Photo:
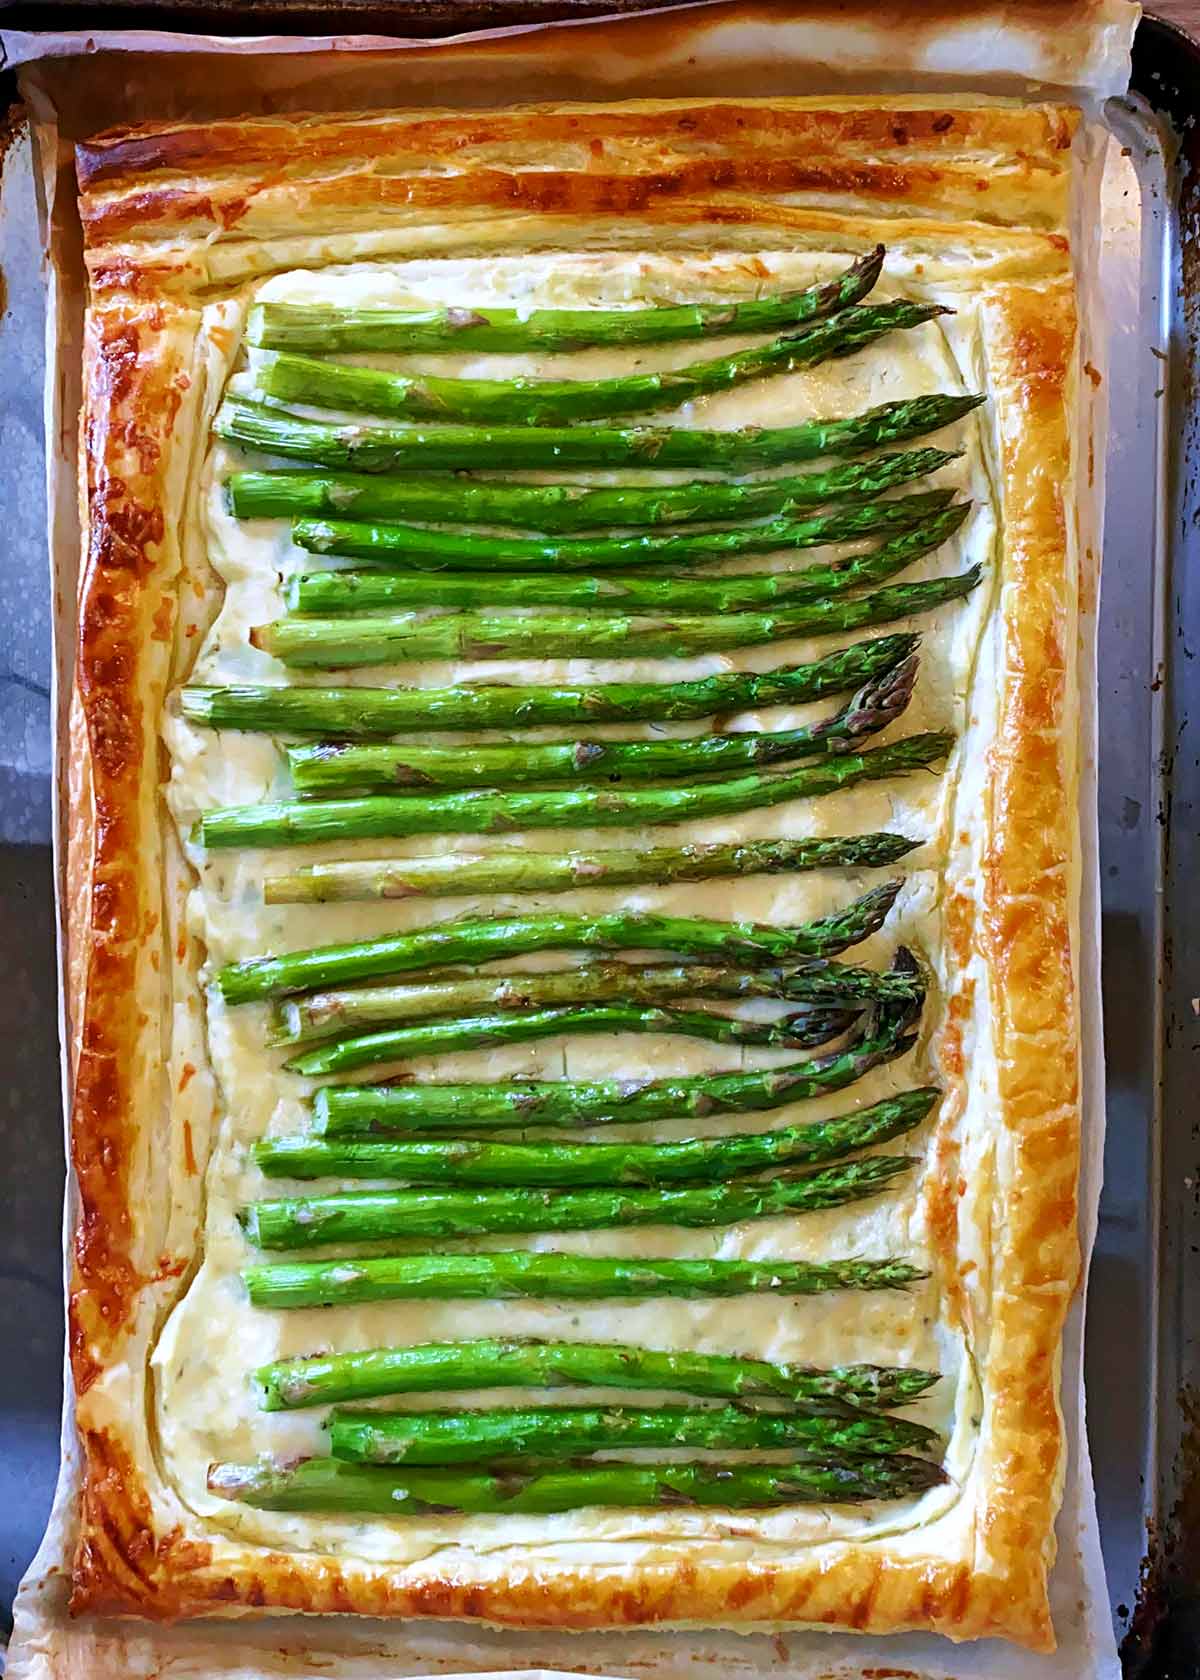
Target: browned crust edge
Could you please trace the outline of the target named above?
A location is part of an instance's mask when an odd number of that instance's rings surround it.
[[[1004,696],[1001,720],[988,755],[988,841],[983,858],[979,946],[987,968],[1004,1139],[1013,1156],[995,1279],[988,1366],[994,1416],[981,1471],[987,1496],[980,1520],[980,1557],[1012,1560],[1045,1576],[1052,1561],[1064,1442],[1059,1403],[1059,1361],[1064,1320],[1079,1277],[1078,1184],[1081,1143],[1080,1021],[1075,934],[1078,892],[1076,574],[1063,487],[1071,484],[1077,321],[1072,287],[1009,288],[988,307],[1005,497],[1005,570],[1001,603],[1004,644]]]
[[[825,229],[854,236],[857,217],[886,217],[896,240],[942,242],[948,218],[989,228],[999,256],[1006,248],[1030,265],[1061,267],[1076,110],[1062,106],[920,104],[827,109],[818,101],[635,101],[625,107],[523,107],[501,114],[425,113],[367,118],[256,119],[215,126],[155,125],[93,140],[80,148],[81,208],[92,285],[146,296],[219,287],[294,260],[291,242],[304,236],[316,214],[328,221],[329,260],[343,260],[356,236],[368,238],[371,256],[402,254],[416,235],[427,255],[471,237],[496,238],[482,223],[521,217],[530,246],[625,244],[643,237],[646,223],[661,241],[744,224],[769,244],[801,238],[805,216],[818,213]]]

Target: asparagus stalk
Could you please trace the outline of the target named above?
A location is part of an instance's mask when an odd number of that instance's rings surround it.
[[[265,877],[263,888],[265,903],[326,902],[523,892],[551,892],[652,882],[660,884],[838,867],[859,868],[890,866],[922,843],[897,834],[877,833],[858,837],[612,849],[585,852],[535,853],[517,849],[386,860],[369,860],[310,865],[289,874]],[[577,1002],[604,994],[589,991],[544,997],[543,1002]],[[680,992],[648,994],[628,994],[628,1001],[659,1003]],[[494,1001],[490,993],[462,1001],[487,1004]]]
[[[198,838],[205,847],[269,847],[428,833],[510,833],[539,828],[665,825],[765,808],[789,801],[832,793],[862,783],[930,767],[950,753],[953,736],[927,732],[863,753],[847,753],[777,774],[751,772],[725,780],[645,786],[500,791],[474,788],[432,795],[380,796],[322,801],[311,800],[228,808],[207,813],[198,826]]]
[[[377,475],[237,472],[226,481],[228,507],[238,518],[281,517],[317,521],[325,519],[425,522],[434,524],[504,526],[545,533],[704,522],[718,523],[788,514],[829,501],[872,499],[890,489],[935,472],[960,456],[957,452],[929,448],[849,462],[799,475],[746,482],[703,480],[680,484],[594,486],[586,483],[510,483],[498,480],[382,478]],[[301,544],[324,551],[317,541]]]
[[[929,1448],[938,1438],[933,1430],[902,1418],[855,1413],[847,1408],[847,1416],[742,1409],[737,1407],[621,1406],[529,1407],[463,1411],[420,1411],[398,1412],[335,1410],[329,1419],[330,1451],[338,1460],[383,1465],[445,1466],[538,1457],[558,1463],[597,1452],[643,1448],[753,1451],[798,1449],[811,1452],[887,1454]]]
[[[948,313],[944,306],[899,300],[847,309],[760,345],[661,372],[629,373],[603,379],[554,380],[517,375],[495,380],[422,374],[401,374],[270,350],[256,358],[253,370],[257,391],[275,400],[392,418],[457,421],[485,425],[557,426],[627,414],[667,409],[767,376],[794,372],[855,353],[893,331],[909,330]]]
[[[567,351],[598,345],[665,343],[745,333],[774,332],[828,315],[862,301],[878,280],[885,254],[880,244],[832,280],[794,292],[736,302],[665,305],[629,309],[537,310],[524,314],[512,308],[440,306],[418,311],[263,302],[251,309],[247,331],[250,344],[266,348],[323,353],[374,351],[405,353],[484,351],[494,352]]]
[[[791,606],[887,580],[942,544],[960,527],[970,510],[969,502],[947,508],[868,553],[798,571],[704,577],[615,572],[552,571],[497,575],[493,570],[468,571],[416,570],[397,572],[345,570],[296,574],[285,589],[286,604],[294,612],[319,615],[422,606],[464,607],[540,605],[713,612],[757,610],[776,604]],[[384,556],[395,533],[407,528],[300,522],[293,533],[302,546],[311,546],[313,529],[334,536],[349,534],[343,551]],[[765,526],[742,533],[748,546],[758,546],[757,535],[774,527]],[[881,506],[904,508],[912,498]],[[437,560],[437,567],[460,562]]]
[[[510,538],[398,524],[383,525],[342,521],[296,521],[293,540],[305,550],[366,559],[383,568],[416,567],[417,577],[362,577],[346,572],[332,574],[334,583],[309,582],[331,574],[307,574],[288,586],[288,604],[298,611],[315,611],[321,591],[332,594],[335,612],[400,604],[415,589],[425,590],[421,605],[474,605],[494,591],[497,604],[599,605],[613,610],[625,600],[660,607],[678,604],[667,596],[668,589],[705,599],[717,587],[743,580],[594,575],[627,566],[689,567],[766,551],[797,550],[889,531],[907,532],[926,521],[951,510],[953,487],[897,498],[861,502],[799,520],[785,518],[708,530],[653,531],[598,538]],[[523,599],[521,585],[527,579],[531,593]]]
[[[449,730],[562,724],[578,727],[584,722],[681,721],[772,705],[793,705],[851,691],[914,652],[920,640],[915,634],[892,634],[839,649],[818,661],[767,673],[729,672],[687,682],[660,685],[644,682],[572,686],[461,686],[444,689],[327,689],[248,685],[229,688],[185,688],[182,693],[182,713],[194,722],[217,727],[352,737],[389,736],[413,730]]]
[[[913,1456],[846,1455],[779,1465],[609,1464],[525,1474],[470,1471],[409,1471],[316,1458],[291,1463],[215,1464],[209,1468],[208,1485],[214,1494],[264,1509],[391,1516],[453,1512],[543,1514],[591,1507],[736,1509],[915,1497],[946,1480],[939,1466]]]
[[[940,1094],[935,1087],[906,1092],[847,1115],[761,1134],[743,1134],[661,1143],[512,1144],[458,1139],[378,1142],[330,1141],[303,1135],[262,1140],[254,1147],[254,1160],[268,1177],[303,1179],[332,1178],[393,1178],[417,1184],[542,1187],[560,1189],[718,1183],[737,1176],[832,1161],[905,1135],[921,1123]]]
[[[295,1357],[268,1364],[255,1372],[265,1410],[291,1409],[344,1401],[356,1402],[399,1394],[524,1387],[582,1386],[657,1390],[747,1402],[766,1399],[819,1413],[832,1402],[885,1409],[909,1405],[939,1380],[938,1374],[915,1367],[884,1367],[862,1364],[828,1368],[772,1363],[738,1356],[654,1349],[618,1344],[492,1338]]]
[[[214,421],[215,434],[244,448],[325,467],[371,472],[591,468],[613,471],[626,467],[731,471],[854,453],[924,435],[953,422],[986,400],[984,395],[939,394],[882,405],[855,417],[818,419],[787,428],[710,431],[668,427],[605,428],[596,426],[548,428],[455,425],[417,426],[309,421],[268,405],[226,397]]]
[[[290,748],[288,759],[294,787],[302,797],[359,790],[391,792],[430,788],[504,787],[584,781],[591,784],[649,780],[749,768],[822,753],[852,751],[900,717],[911,699],[918,669],[918,658],[914,656],[869,682],[835,714],[794,730],[770,733],[740,733],[677,739],[614,741],[574,740],[544,744],[510,743],[498,746],[322,745]]]
[[[982,577],[981,565],[960,574],[887,587],[868,595],[847,600],[839,596],[771,611],[725,615],[659,617],[593,613],[527,616],[458,612],[431,617],[422,612],[327,619],[285,618],[251,630],[250,641],[291,668],[333,669],[435,660],[471,660],[572,657],[627,659],[646,657],[690,658],[701,654],[811,635],[839,634],[932,611],[972,593]]]
[[[518,1127],[585,1127],[713,1117],[718,1114],[769,1110],[843,1089],[879,1065],[905,1055],[917,1041],[910,1031],[920,1008],[919,999],[881,1009],[870,1029],[847,1048],[827,1055],[770,1069],[635,1081],[623,1079],[516,1081],[504,1086],[481,1082],[320,1087],[314,1101],[315,1130],[329,1140],[403,1132],[487,1131]]]
[[[810,1048],[822,1045],[848,1029],[854,1017],[845,1011],[807,1011],[769,1021],[745,1020],[708,1011],[674,1009],[623,1003],[587,1003],[574,1007],[486,1014],[393,1028],[348,1038],[295,1056],[284,1064],[287,1070],[305,1077],[321,1077],[374,1065],[465,1050],[486,1049],[560,1035],[586,1035],[619,1032],[681,1035],[716,1043],[787,1048]]]
[[[901,996],[912,996],[911,980],[856,967],[821,970],[768,967],[742,970],[694,964],[641,966],[612,962],[534,973],[502,974],[459,972],[426,982],[320,991],[278,1003],[270,1038],[273,1044],[310,1042],[357,1029],[394,1025],[481,1008],[515,1011],[558,1005],[620,1000],[651,1005],[682,997],[764,997],[808,1000],[818,1006],[813,1013],[845,1010],[883,996],[897,996],[890,988],[902,979]]]
[[[386,1300],[469,1299],[527,1299],[580,1300],[725,1297],[763,1293],[803,1297],[843,1290],[900,1290],[929,1275],[906,1262],[890,1258],[823,1262],[686,1259],[634,1260],[564,1253],[519,1251],[409,1255],[267,1264],[247,1268],[241,1273],[252,1305],[267,1310],[342,1307]]]
[[[753,923],[657,915],[621,910],[596,914],[553,911],[495,918],[462,918],[384,938],[320,947],[230,964],[219,971],[216,981],[226,1003],[241,1003],[358,979],[368,979],[463,962],[478,963],[562,947],[668,949],[691,954],[739,958],[751,963],[829,957],[866,938],[884,923],[901,883],[891,882],[873,889],[838,912],[806,924],[782,928]]]
[[[338,1243],[358,1244],[407,1240],[455,1240],[478,1236],[592,1230],[652,1225],[688,1228],[728,1226],[750,1220],[826,1210],[880,1194],[888,1183],[916,1163],[909,1157],[873,1156],[808,1173],[780,1175],[771,1181],[631,1190],[614,1188],[556,1191],[540,1189],[344,1191],[324,1195],[255,1201],[241,1209],[238,1216],[249,1240],[264,1250],[289,1250]]]

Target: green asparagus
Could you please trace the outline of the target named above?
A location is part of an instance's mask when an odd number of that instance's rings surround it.
[[[911,1456],[848,1455],[788,1464],[719,1466],[711,1464],[606,1464],[531,1474],[401,1470],[316,1458],[282,1464],[213,1464],[208,1471],[208,1487],[213,1494],[268,1510],[387,1515],[463,1513],[551,1513],[589,1507],[738,1509],[816,1503],[825,1504],[914,1497],[945,1481],[944,1473],[933,1463]]]
[[[495,380],[422,374],[404,374],[270,350],[255,358],[252,369],[257,392],[281,402],[402,419],[443,420],[482,425],[559,426],[610,417],[672,408],[762,377],[789,373],[853,354],[891,332],[909,330],[950,312],[944,306],[901,300],[849,308],[754,347],[661,372],[631,373],[598,379],[557,380],[516,375]]]
[[[895,1258],[845,1260],[826,1263],[708,1259],[634,1260],[563,1253],[521,1251],[411,1255],[266,1264],[246,1268],[242,1275],[252,1305],[268,1310],[341,1307],[388,1300],[467,1299],[540,1299],[579,1300],[725,1297],[756,1293],[804,1296],[843,1290],[900,1290],[924,1279],[928,1273]]]
[[[227,808],[204,815],[196,836],[205,847],[269,847],[428,833],[510,833],[541,828],[643,827],[693,821],[833,793],[860,783],[929,768],[949,755],[954,737],[940,732],[912,736],[864,753],[848,752],[780,773],[751,772],[724,780],[644,786],[497,791],[485,788],[426,795],[383,795],[322,801],[312,800]]]
[[[846,1088],[878,1065],[903,1056],[915,1045],[913,1027],[920,1008],[920,999],[881,1007],[853,1044],[830,1054],[770,1069],[635,1080],[619,1079],[488,1082],[321,1086],[314,1099],[314,1127],[324,1139],[359,1138],[391,1133],[482,1132],[520,1127],[574,1128],[671,1120],[706,1119],[715,1115],[770,1110]]]
[[[300,1179],[337,1178],[397,1179],[415,1184],[564,1188],[597,1187],[650,1187],[680,1183],[717,1183],[736,1176],[831,1161],[902,1137],[921,1123],[940,1094],[935,1087],[910,1091],[843,1116],[759,1134],[740,1134],[662,1143],[567,1143],[513,1144],[458,1139],[372,1142],[325,1140],[305,1134],[261,1140],[254,1148],[254,1160],[268,1177]]]
[[[456,612],[433,615],[420,611],[318,619],[290,616],[252,629],[250,642],[292,668],[338,669],[431,661],[572,658],[610,659],[687,658],[767,642],[841,633],[919,615],[964,598],[978,586],[983,568],[976,566],[961,574],[896,585],[849,600],[836,595],[794,605],[786,601],[772,611],[703,615],[630,615],[600,610],[572,614]]]
[[[268,875],[262,883],[265,903],[324,902],[521,892],[553,892],[651,882],[658,884],[837,867],[860,868],[889,866],[922,843],[897,834],[879,833],[841,839],[784,840],[553,853],[534,853],[523,849],[314,864],[285,875]],[[636,995],[627,1001],[664,1002],[665,995]],[[542,1001],[580,1002],[580,993]],[[470,1000],[487,1004],[491,996]]]
[[[886,532],[905,532],[949,511],[955,492],[951,487],[896,498],[860,502],[799,520],[783,518],[716,529],[653,531],[597,538],[509,538],[397,524],[384,525],[339,521],[297,521],[293,528],[293,541],[306,550],[365,559],[382,568],[414,567],[425,589],[424,605],[458,605],[473,576],[482,575],[482,590],[498,589],[497,603],[538,604],[536,596],[522,602],[519,583],[525,578],[554,604],[618,607],[623,574],[611,588],[607,577],[593,574],[627,566],[690,567],[767,551],[799,550]],[[672,605],[663,593],[668,587],[693,588],[702,580],[635,576],[624,580],[632,596],[650,594],[652,606]],[[369,596],[399,592],[402,581],[385,577],[355,585],[354,574],[339,573]],[[289,604],[296,608],[309,585],[301,579],[291,588]],[[389,605],[387,599],[367,599],[362,606]],[[538,578],[537,573],[586,575]],[[489,598],[476,591],[468,605]],[[348,611],[347,603],[335,600],[335,611]]]
[[[479,1236],[606,1229],[650,1225],[689,1228],[706,1228],[833,1208],[880,1194],[891,1181],[915,1164],[913,1157],[873,1156],[808,1173],[782,1174],[768,1182],[738,1181],[728,1184],[627,1190],[610,1188],[561,1191],[513,1188],[498,1190],[387,1190],[353,1191],[251,1202],[238,1215],[249,1241],[265,1250],[287,1250],[338,1243],[356,1244],[410,1240],[460,1239]]]
[[[822,1045],[848,1029],[854,1018],[843,1011],[805,1012],[769,1020],[746,1020],[709,1011],[675,1009],[623,1003],[588,1003],[573,1007],[486,1014],[398,1027],[353,1037],[297,1055],[284,1064],[287,1070],[305,1077],[322,1077],[368,1066],[466,1050],[487,1049],[554,1036],[622,1032],[685,1036],[715,1043],[786,1048],[810,1048]]]
[[[542,1458],[557,1462],[594,1453],[643,1448],[753,1451],[788,1450],[884,1454],[928,1449],[937,1439],[935,1431],[903,1418],[856,1413],[848,1408],[846,1416],[748,1410],[735,1405],[715,1408],[613,1405],[595,1406],[499,1408],[487,1410],[398,1412],[334,1410],[329,1420],[331,1454],[338,1460],[385,1465],[446,1466],[522,1458]]]
[[[748,732],[675,739],[517,743],[444,747],[423,745],[322,745],[290,748],[288,758],[294,788],[304,798],[331,792],[405,792],[411,789],[481,787],[496,788],[584,781],[593,784],[670,778],[765,765],[818,754],[850,752],[900,717],[910,701],[918,670],[917,656],[913,656],[867,684],[836,713],[798,729],[764,734]]]
[[[680,721],[774,705],[793,705],[851,691],[914,652],[920,642],[916,634],[893,634],[839,649],[820,660],[767,673],[731,672],[663,686],[647,682],[559,686],[461,685],[448,689],[392,688],[318,688],[246,685],[228,688],[184,688],[181,697],[182,713],[193,722],[218,727],[357,738],[394,735],[413,730],[449,730],[562,724],[577,727],[586,722]]]
[[[553,605],[620,609],[731,612],[758,610],[776,604],[790,606],[886,581],[947,540],[960,527],[971,509],[967,502],[946,509],[868,553],[795,571],[701,577],[659,575],[658,571],[589,575],[586,570],[561,573],[554,571],[497,576],[493,571],[410,570],[402,572],[341,570],[295,574],[284,593],[289,610],[304,614],[335,614],[395,608]],[[381,532],[390,539],[393,528],[325,524],[319,527],[323,532],[366,532],[367,541],[350,540],[359,549],[368,547]],[[307,547],[314,522],[300,522],[295,537]]]
[[[973,566],[964,573],[887,587],[868,595],[848,599],[837,596],[771,612],[657,617],[599,613],[519,615],[454,612],[432,617],[422,612],[335,619],[284,618],[251,630],[250,642],[293,668],[337,669],[428,661],[576,657],[599,659],[680,658],[805,636],[839,634],[928,612],[969,595],[981,581],[982,566]]]
[[[884,248],[880,244],[832,280],[799,291],[745,300],[618,309],[537,309],[526,314],[512,308],[438,306],[419,311],[268,302],[255,305],[248,320],[248,341],[258,347],[323,353],[377,351],[394,353],[568,351],[590,346],[663,343],[747,333],[772,332],[822,317],[860,302],[874,287],[884,262]]]
[[[227,397],[213,422],[216,435],[243,448],[324,467],[372,472],[590,468],[612,471],[627,467],[734,471],[858,452],[926,434],[956,420],[986,400],[985,396],[939,394],[886,404],[857,416],[813,420],[787,428],[709,431],[667,427],[608,428],[593,426],[550,428],[444,425],[428,427],[359,422],[342,424],[307,420],[272,406]]]
[[[865,939],[884,923],[901,883],[891,882],[873,889],[838,912],[806,924],[782,928],[753,923],[658,915],[622,910],[596,914],[556,912],[452,920],[389,937],[326,946],[229,964],[218,972],[217,983],[226,1003],[243,1003],[358,979],[369,979],[464,962],[477,963],[553,949],[668,949],[691,955],[709,954],[753,963],[827,957]]]
[[[555,1005],[618,1000],[648,1004],[663,1004],[679,998],[780,998],[815,1003],[814,1014],[851,1009],[884,996],[912,995],[912,981],[896,975],[832,965],[832,971],[801,968],[734,969],[695,964],[641,966],[617,961],[535,973],[481,974],[460,970],[426,982],[326,990],[278,1002],[270,1036],[272,1044],[306,1043],[354,1030],[395,1025],[482,1008],[516,1011]],[[901,980],[900,992],[891,989]]]
[[[958,452],[929,448],[844,463],[799,475],[749,481],[701,480],[680,484],[513,483],[501,480],[464,478],[394,479],[367,474],[312,474],[299,471],[233,473],[225,483],[229,508],[238,518],[283,517],[315,522],[324,520],[425,522],[433,524],[503,526],[545,533],[705,522],[713,524],[785,515],[830,501],[873,499],[886,491],[932,473],[960,457]],[[322,541],[301,541],[301,545],[325,552]]]
[[[532,1387],[581,1386],[644,1389],[737,1400],[750,1404],[762,1399],[817,1413],[832,1403],[891,1409],[914,1402],[939,1380],[939,1374],[916,1367],[885,1367],[863,1364],[826,1368],[768,1362],[731,1355],[653,1349],[619,1344],[492,1338],[294,1357],[269,1364],[255,1372],[265,1410],[293,1409],[335,1402],[356,1402],[399,1394]]]

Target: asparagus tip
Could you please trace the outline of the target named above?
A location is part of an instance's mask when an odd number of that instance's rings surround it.
[[[890,911],[904,883],[903,878],[895,878],[870,890],[864,897],[864,902],[873,907],[874,913],[884,916]]]
[[[858,752],[866,740],[902,715],[912,698],[919,669],[919,657],[915,651],[906,654],[896,663],[878,675],[868,679],[832,722],[838,727],[829,744],[836,753]]]

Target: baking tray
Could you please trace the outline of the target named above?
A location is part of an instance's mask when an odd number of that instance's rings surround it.
[[[1200,705],[1200,570],[1185,563],[1200,528],[1200,403],[1196,359],[1200,328],[1200,45],[1172,26],[1148,17],[1137,32],[1134,89],[1145,105],[1117,115],[1128,147],[1118,194],[1129,210],[1112,228],[1123,309],[1115,323],[1110,372],[1115,413],[1100,625],[1100,822],[1108,1104],[1105,1190],[1092,1273],[1087,1357],[1092,1451],[1110,1591],[1128,1674],[1142,1680],[1189,1680],[1200,1674],[1200,1284],[1200,1131],[1188,1079],[1200,1041],[1200,976],[1189,935],[1200,850],[1196,810],[1200,775]],[[41,259],[34,232],[32,162],[19,128],[7,135],[0,209],[0,384],[4,446],[0,453],[0,502],[10,543],[3,563],[7,623],[0,633],[0,967],[0,1042],[8,1051],[0,1137],[10,1169],[0,1201],[0,1275],[9,1358],[0,1371],[0,1601],[6,1608],[45,1521],[58,1454],[61,1155],[58,1144],[54,919],[48,851],[49,686],[48,595],[36,414],[42,376]],[[428,33],[484,23],[508,24],[599,10],[590,0],[390,7],[354,4],[332,10],[280,0],[254,7],[199,0],[183,6],[12,6],[0,14],[9,27],[179,25],[216,33],[333,27]],[[1163,157],[1145,110],[1165,116],[1184,140],[1177,163]]]

